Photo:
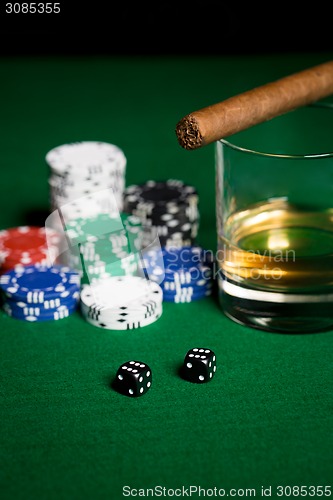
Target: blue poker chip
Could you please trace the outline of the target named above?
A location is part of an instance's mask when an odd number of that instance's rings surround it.
[[[184,293],[190,294],[188,293],[196,294],[205,293],[211,291],[213,288],[213,284],[209,283],[205,286],[200,287],[185,285],[180,285],[171,281],[165,281],[160,285],[164,293],[181,293],[186,294]]]
[[[186,284],[194,286],[199,283],[211,281],[213,276],[212,271],[208,266],[199,265],[186,269],[174,269],[166,268],[164,269],[156,267],[148,271],[148,275],[151,280],[161,283],[168,281],[174,282],[178,282],[182,284]]]
[[[144,253],[140,268],[152,280],[161,283],[167,281],[175,281],[195,286],[198,281],[201,287],[203,281],[211,281],[213,277],[212,261],[214,257],[207,251],[198,246],[179,248],[164,248],[157,250],[150,250]]]
[[[57,298],[46,299],[42,302],[38,303],[30,303],[26,301],[16,300],[12,297],[6,297],[4,301],[12,307],[16,307],[22,310],[28,307],[38,307],[42,309],[46,312],[55,310],[61,306],[71,307],[71,306],[79,303],[80,295],[80,290],[77,290],[68,296],[63,298],[55,297]]]
[[[166,248],[164,247],[161,251],[165,267],[167,268],[171,265],[171,268],[181,268],[186,269],[195,266],[204,262],[203,252],[204,252],[202,248],[198,246],[186,246],[178,248]]]
[[[53,299],[45,302],[41,304],[31,304],[13,300],[8,298],[5,302],[7,308],[11,310],[12,315],[25,316],[46,316],[54,314],[62,310],[71,310],[76,308],[79,304],[79,293],[77,293],[77,297],[74,293],[74,297],[69,300],[64,301],[60,301],[60,299]]]
[[[69,316],[74,313],[77,309],[77,304],[73,305],[69,307],[61,306],[55,310],[46,312],[42,312],[39,307],[30,307],[25,310],[21,310],[16,308],[11,307],[8,303],[5,303],[2,308],[5,313],[9,316],[16,319],[25,321],[30,322],[36,322],[53,321],[63,319]]]
[[[38,264],[28,266],[17,266],[13,269],[3,274],[0,278],[0,288],[7,298],[11,298],[14,300],[30,303],[42,303],[46,301],[58,298],[63,299],[69,298],[80,289],[80,274],[66,266],[57,265],[51,266],[45,266]]]
[[[198,287],[199,286],[185,285],[180,285],[179,283],[171,282],[163,282],[160,286],[165,293],[173,293],[177,292],[190,293],[204,293],[205,291],[210,290],[213,288],[213,283],[208,283],[204,286]]]
[[[163,293],[163,301],[165,302],[184,303],[188,303],[192,302],[209,297],[212,293],[212,292],[213,291],[209,290],[202,293],[193,294],[173,293]]]
[[[182,291],[184,293],[199,293],[204,292],[211,289],[213,285],[212,281],[206,281],[202,280],[202,282],[197,282],[197,284],[185,283],[185,284],[175,281],[163,281],[161,284],[163,291],[167,293],[173,293]]]
[[[211,295],[213,291],[213,287],[208,287],[203,289],[199,291],[190,287],[180,289],[172,290],[167,290],[163,289],[163,300],[170,300],[174,301],[176,299],[188,299],[188,301]]]
[[[178,268],[169,266],[164,269],[165,280],[171,280],[176,279],[181,280],[188,283],[195,281],[206,280],[210,280],[212,277],[212,271],[210,267],[200,264],[186,268]],[[153,271],[153,275],[157,273]]]
[[[175,268],[187,268],[201,264],[209,266],[214,262],[214,256],[212,252],[200,246],[182,246],[180,247],[163,247],[160,249],[153,249],[148,251],[145,255],[150,263],[153,265],[160,261],[162,257],[165,268],[171,266]]]

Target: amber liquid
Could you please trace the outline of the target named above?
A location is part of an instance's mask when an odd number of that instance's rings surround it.
[[[291,205],[284,199],[276,199],[234,214],[224,223],[224,235],[219,235],[218,261],[220,269],[220,299],[226,314],[239,322],[260,328],[285,331],[309,331],[327,328],[333,324],[333,209],[322,211],[309,210]]]

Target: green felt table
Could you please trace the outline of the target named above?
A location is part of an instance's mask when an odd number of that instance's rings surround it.
[[[202,488],[201,493],[239,497],[251,495],[262,498],[261,487],[272,488],[272,498],[281,498],[277,486],[327,486],[326,497],[333,482],[333,332],[291,335],[264,332],[239,325],[225,317],[213,296],[190,304],[164,304],[163,316],[153,325],[129,332],[102,330],[89,325],[78,312],[58,322],[27,324],[0,313],[0,496],[2,500],[43,499],[120,499],[130,495],[199,497],[194,488]],[[205,57],[48,57],[4,58],[0,60],[0,101],[1,119],[0,154],[0,228],[44,222],[43,216],[48,210],[48,171],[44,159],[48,150],[63,143],[85,140],[99,140],[114,143],[122,148],[127,158],[126,184],[177,177],[195,186],[199,190],[201,221],[198,243],[209,249],[216,249],[214,145],[190,152],[182,149],[176,141],[175,124],[187,113],[251,88],[330,59],[332,54],[320,53]],[[153,383],[149,392],[140,398],[127,398],[111,390],[110,385],[119,365],[132,358],[148,363],[153,373]],[[215,350],[218,364],[216,375],[210,383],[198,385],[183,381],[177,373],[187,350],[198,345]],[[319,498],[321,492],[308,489],[305,495]]]

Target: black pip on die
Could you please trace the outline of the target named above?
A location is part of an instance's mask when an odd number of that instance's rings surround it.
[[[197,383],[204,383],[210,381],[213,377],[215,373],[216,369],[216,357],[213,351],[209,349],[205,348],[193,348],[188,351],[184,359],[182,370],[182,374],[185,379],[192,382]]]
[[[131,360],[121,365],[118,369],[114,383],[114,388],[120,393],[132,397],[137,397],[146,393],[151,386],[152,380],[152,372],[148,365],[142,362]]]

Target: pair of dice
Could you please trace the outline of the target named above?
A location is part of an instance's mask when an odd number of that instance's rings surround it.
[[[118,369],[113,385],[115,389],[120,393],[132,397],[137,397],[143,395],[150,389],[152,382],[152,372],[149,366],[145,363],[138,361],[131,360],[121,365]],[[215,354],[212,350],[205,348],[193,348],[186,353],[183,364],[181,368],[181,374],[183,378],[191,382],[198,383],[204,383],[210,381],[214,376],[216,369],[216,358]]]

